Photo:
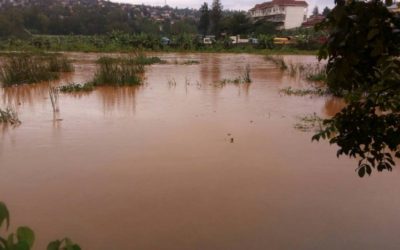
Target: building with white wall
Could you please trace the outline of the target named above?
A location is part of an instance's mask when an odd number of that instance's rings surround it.
[[[306,1],[288,0],[273,0],[265,3],[254,5],[256,6],[249,10],[249,15],[256,21],[262,20],[277,23],[279,29],[290,29],[294,28],[301,27],[303,22],[307,20],[308,4]]]

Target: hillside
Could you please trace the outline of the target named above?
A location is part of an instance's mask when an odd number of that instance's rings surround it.
[[[83,34],[87,35],[102,34],[115,30],[119,30],[124,32],[139,33],[143,32],[148,33],[171,32],[171,29],[176,29],[176,32],[195,32],[196,28],[195,22],[198,18],[198,11],[191,9],[175,9],[168,6],[159,7],[142,5],[120,4],[102,0],[0,0],[0,36],[7,36],[11,34],[18,35],[28,32],[32,34]]]

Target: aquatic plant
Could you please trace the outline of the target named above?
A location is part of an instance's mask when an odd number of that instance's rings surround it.
[[[18,117],[18,115],[16,111],[9,107],[4,110],[0,109],[0,123],[6,124],[17,125],[21,123]]]
[[[16,233],[12,233],[4,236],[0,235],[0,250],[30,250],[33,248],[36,236],[34,232],[31,228],[23,226],[25,227],[17,227]],[[68,238],[64,238],[64,239],[51,242],[47,245],[47,250],[79,250],[81,249],[79,245],[74,243]],[[4,203],[0,201],[0,229],[5,223],[5,230],[1,230],[0,232],[4,232],[8,231],[10,224],[10,215],[9,211],[7,207]]]
[[[326,65],[317,64],[313,64],[293,63],[291,62],[286,65],[288,66],[286,70],[287,70],[288,74],[292,77],[298,76],[308,81],[315,82],[325,82],[327,78],[326,67]]]
[[[48,81],[58,79],[60,72],[69,72],[73,71],[73,66],[64,56],[57,54],[42,54],[20,53],[13,53],[6,56],[4,64],[0,67],[0,79],[5,87],[16,84],[35,83],[43,81]]]
[[[250,65],[248,64],[247,64],[241,76],[239,76],[233,79],[223,79],[218,83],[222,86],[223,86],[228,83],[239,84],[247,83],[251,83],[252,81],[250,73],[251,73]]]
[[[132,63],[140,65],[144,65],[161,64],[165,64],[166,62],[166,61],[161,59],[158,57],[147,57],[144,53],[140,52],[135,55],[133,61],[132,59]]]
[[[194,60],[187,60],[181,63],[183,65],[193,65],[200,64],[200,61]]]
[[[95,74],[94,78],[92,82],[95,85],[138,85],[142,83],[142,78],[140,74],[144,73],[144,65],[136,63],[137,58],[133,57],[125,57],[115,58],[107,57],[103,57],[98,60],[99,67]]]
[[[67,85],[60,86],[59,88],[60,92],[64,93],[81,92],[87,92],[92,91],[94,90],[94,86],[93,83],[92,83],[88,82],[90,83],[79,84],[75,83],[71,83]]]
[[[59,56],[53,55],[55,56],[50,56],[48,57],[49,71],[52,72],[73,72],[74,70],[74,68],[71,62],[64,56]]]
[[[311,95],[322,96],[329,95],[330,93],[328,89],[326,88],[315,87],[307,89],[295,89],[291,87],[287,87],[280,90],[278,91],[281,93],[290,96],[302,96]]]
[[[58,78],[58,73],[50,71],[46,62],[35,57],[19,55],[16,55],[7,57],[5,62],[2,66],[0,70],[0,78],[3,83],[3,85],[8,86],[15,84],[33,83],[43,81],[53,80]]]
[[[243,74],[242,79],[244,83],[251,83],[252,81],[250,74],[250,66],[251,65],[247,64],[245,70]]]
[[[287,69],[288,67],[283,58],[282,57],[274,56],[267,55],[265,58],[265,60],[266,60],[273,63],[276,66],[281,70],[283,71]]]
[[[54,113],[59,112],[59,101],[58,103],[59,97],[59,92],[58,88],[51,86],[49,88],[49,95],[51,102],[53,110]]]
[[[171,87],[175,87],[176,85],[177,84],[175,79],[169,79],[168,81],[168,85]]]
[[[315,132],[320,130],[323,126],[323,119],[316,115],[318,114],[314,113],[313,114],[309,114],[301,117],[298,117],[299,122],[297,122],[294,126],[294,128],[301,131],[306,132],[314,131]]]

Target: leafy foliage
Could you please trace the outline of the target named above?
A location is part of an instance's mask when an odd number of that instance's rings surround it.
[[[222,13],[223,7],[220,1],[221,0],[213,0],[210,15],[211,26],[211,30],[214,35],[219,36],[221,25]]]
[[[208,5],[206,2],[201,6],[200,10],[200,18],[198,26],[199,31],[203,36],[207,35],[209,29],[210,21],[210,15]]]
[[[30,250],[33,248],[35,240],[35,234],[33,230],[28,227],[23,226],[17,228],[16,233],[12,233],[8,236],[4,236],[0,235],[0,250]],[[52,242],[48,244],[47,250],[79,250],[81,249],[78,244],[73,243],[70,239],[66,238],[62,240],[57,240]],[[4,202],[0,202],[0,229],[5,222],[5,230],[7,231],[9,227],[10,223],[10,215],[7,207]]]
[[[344,155],[360,159],[357,170],[360,177],[371,175],[373,168],[380,172],[386,170],[391,171],[395,165],[394,156],[400,159],[400,62],[399,58],[400,50],[400,21],[399,16],[390,12],[382,1],[373,0],[368,2],[360,1],[339,1],[320,28],[325,28],[331,31],[329,39],[320,51],[320,58],[327,58],[327,80],[328,86],[332,92],[345,98],[349,105],[331,119],[324,121],[325,128],[313,137],[313,140],[329,139],[331,144],[337,144],[339,148],[337,155]]]

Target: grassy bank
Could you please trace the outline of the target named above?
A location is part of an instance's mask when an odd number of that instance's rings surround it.
[[[38,52],[48,51],[51,52],[59,52],[63,51],[68,52],[116,52],[127,53],[135,50],[139,50],[147,52],[178,52],[215,53],[241,53],[260,54],[283,55],[287,54],[310,55],[316,55],[316,50],[303,50],[290,46],[276,46],[267,48],[260,45],[227,45],[222,42],[218,42],[212,45],[203,45],[191,40],[185,42],[181,44],[176,44],[165,46],[161,45],[159,39],[143,36],[120,37],[116,38],[104,35],[105,36],[49,36],[39,35],[26,40],[18,39],[12,39],[0,40],[0,51],[15,51]]]

